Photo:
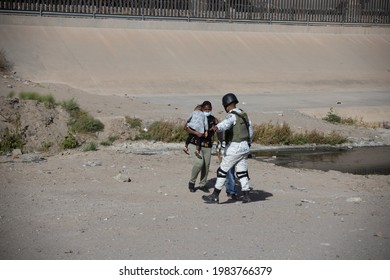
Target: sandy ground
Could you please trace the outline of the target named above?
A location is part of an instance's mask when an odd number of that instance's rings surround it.
[[[0,156],[0,260],[123,259],[127,260],[168,259],[195,260],[226,259],[268,259],[327,260],[390,259],[390,176],[369,175],[364,176],[322,171],[284,168],[250,158],[249,164],[252,204],[230,201],[222,192],[219,205],[204,204],[201,198],[203,191],[190,193],[187,188],[191,167],[191,159],[181,151],[182,143],[176,144],[118,141],[112,146],[99,148],[96,152],[69,151],[53,154],[23,154],[18,157]],[[16,24],[2,15],[0,30],[2,37],[0,43],[15,64],[15,77],[1,76],[0,95],[5,97],[11,92],[31,91],[52,95],[59,101],[75,98],[79,105],[106,125],[105,132],[98,134],[100,141],[116,131],[126,116],[141,118],[145,121],[185,119],[197,103],[210,99],[214,106],[213,114],[219,118],[225,117],[220,99],[227,90],[236,92],[240,101],[239,106],[247,111],[253,122],[287,122],[294,131],[317,130],[327,133],[335,130],[351,139],[350,146],[390,145],[390,129],[374,129],[329,124],[320,119],[332,108],[340,115],[377,123],[390,122],[388,28],[380,35],[348,34],[360,29],[342,29],[343,34],[300,34],[302,27],[293,34],[284,28],[276,33],[174,31],[139,30],[135,27],[126,30],[111,28],[82,28],[93,21],[44,17],[15,18]],[[212,188],[218,166],[217,158],[213,155],[208,186]],[[128,182],[117,181],[118,174],[129,178]]]
[[[390,177],[374,175],[362,176],[331,171],[327,172],[313,170],[289,169],[254,160],[249,160],[253,202],[248,204],[228,200],[225,194],[221,193],[221,205],[204,204],[201,198],[203,191],[191,193],[186,189],[191,167],[191,159],[181,151],[182,144],[170,144],[139,142],[121,142],[109,147],[100,147],[96,152],[68,151],[50,156],[42,154],[25,154],[16,158],[0,156],[0,259],[304,259],[390,259]],[[11,90],[18,92],[27,90],[53,94],[57,100],[75,97],[81,106],[109,125],[110,121],[127,115],[141,117],[147,120],[166,118],[185,118],[195,102],[202,102],[205,97],[159,96],[92,96],[85,92],[61,85],[45,84],[34,84],[21,80],[3,78],[1,91],[3,96]],[[325,108],[332,103],[336,104],[340,96],[348,100],[349,94],[324,96],[321,103],[317,97],[281,93],[272,97],[264,94],[261,109],[251,108],[251,95],[239,96],[254,122],[287,120],[295,129],[341,130],[357,142],[353,145],[389,143],[389,130],[332,126],[312,116],[321,113],[320,109],[307,115],[300,113],[299,99],[306,99],[306,106],[315,101],[318,108]],[[377,92],[370,95],[371,106],[365,106],[364,94],[348,93],[356,100],[339,106],[347,111],[351,107],[360,106],[362,117],[373,118],[372,106],[376,106],[386,112],[386,93]],[[218,165],[217,158],[213,155],[208,187],[213,186]],[[218,96],[210,96],[216,116],[223,116]],[[115,177],[121,173],[129,178],[131,182],[119,182]]]

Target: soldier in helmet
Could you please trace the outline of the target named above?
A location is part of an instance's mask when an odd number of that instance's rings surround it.
[[[202,198],[205,202],[212,203],[219,203],[219,195],[225,183],[228,170],[235,166],[236,175],[240,182],[243,193],[243,203],[251,202],[249,194],[250,189],[247,162],[251,140],[253,133],[253,128],[250,120],[247,115],[243,110],[236,108],[236,104],[239,102],[234,93],[229,93],[223,96],[222,101],[223,106],[228,114],[224,120],[216,125],[214,129],[220,131],[225,131],[225,137],[226,143],[225,152],[217,172],[217,180],[212,194],[202,196]]]

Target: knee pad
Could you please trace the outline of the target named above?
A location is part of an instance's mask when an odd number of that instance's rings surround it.
[[[226,178],[227,176],[227,172],[224,171],[219,167],[217,171],[217,178]]]
[[[237,178],[240,179],[246,177],[249,179],[249,175],[248,171],[243,171],[239,172],[236,172]]]

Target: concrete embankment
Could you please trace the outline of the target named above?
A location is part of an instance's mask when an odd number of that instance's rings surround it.
[[[268,93],[272,92],[351,91],[369,90],[390,91],[390,27],[306,26],[292,26],[256,24],[209,23],[140,21],[126,20],[58,18],[0,15],[0,47],[14,64],[14,69],[22,78],[37,82],[61,83],[93,93],[102,94],[220,94],[229,91],[251,94]]]

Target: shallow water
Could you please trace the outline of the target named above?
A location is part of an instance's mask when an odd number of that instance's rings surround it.
[[[252,153],[252,156],[261,161],[270,162],[280,166],[307,169],[314,169],[326,171],[334,170],[346,173],[365,175],[371,174],[386,175],[390,175],[390,146],[383,146],[379,147],[367,147],[348,149],[337,149],[333,148],[325,149],[290,149],[266,151],[259,151]]]

